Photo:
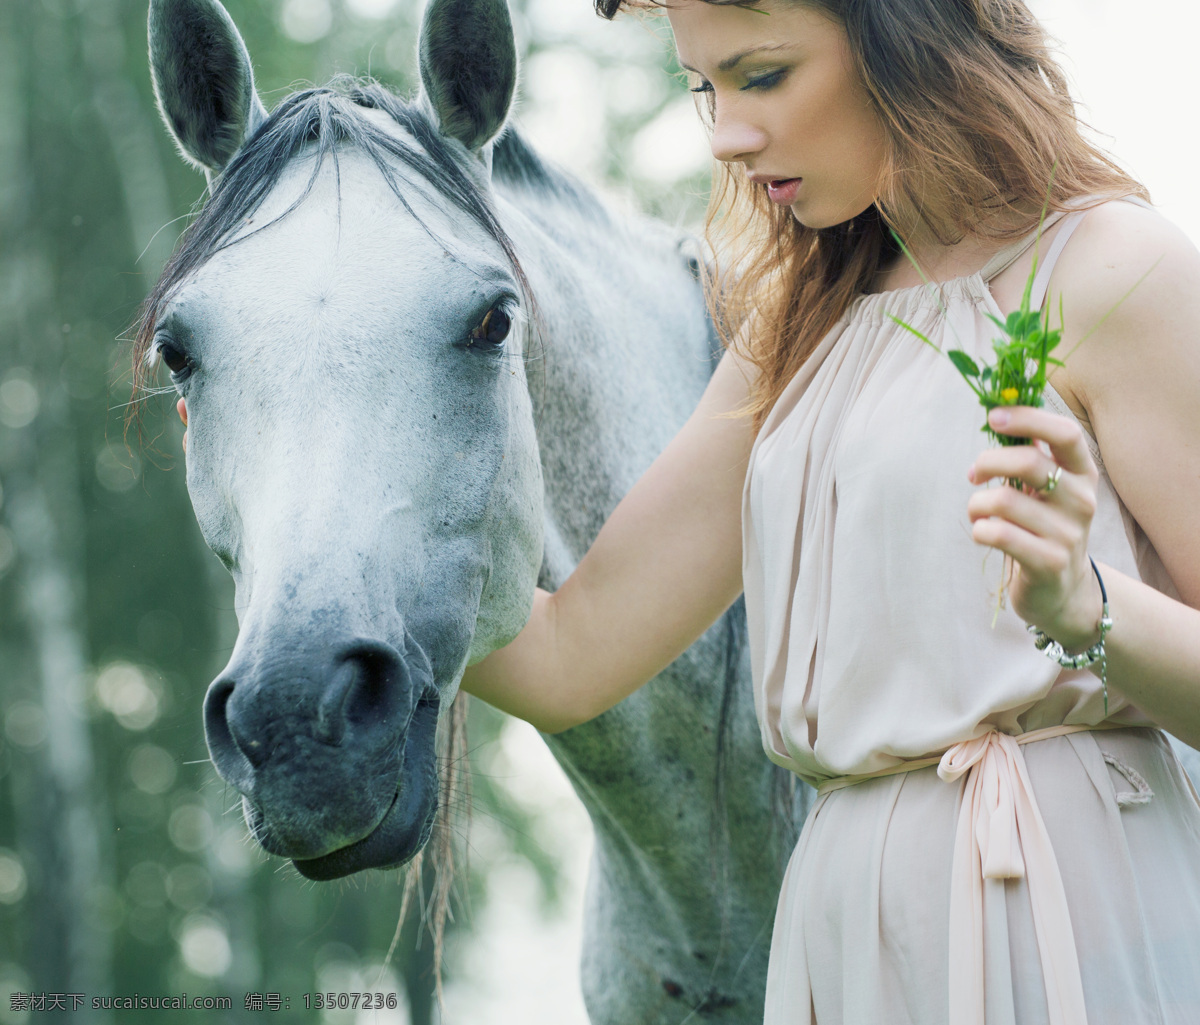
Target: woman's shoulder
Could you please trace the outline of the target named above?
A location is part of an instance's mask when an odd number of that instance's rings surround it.
[[[1181,596],[1194,605],[1200,595],[1200,563],[1194,542],[1194,511],[1200,499],[1200,404],[1195,400],[1200,391],[1200,253],[1184,232],[1159,213],[1127,203],[1108,203],[1091,211],[1079,224],[1051,278],[1051,310],[1063,309],[1063,335],[1058,354],[1066,363],[1067,379],[1085,409],[1113,487],[1153,545]]]
[[[1190,299],[1200,283],[1200,252],[1184,231],[1154,208],[1117,199],[1088,210],[1061,255],[1049,282],[1048,303],[1056,310],[1060,296],[1077,323],[1094,324],[1107,317],[1128,320],[1158,306],[1160,302]]]
[[[1061,309],[1063,340],[1059,357],[1068,360],[1067,371],[1074,389],[1086,405],[1088,394],[1096,395],[1147,364],[1170,359],[1171,350],[1200,341],[1200,251],[1181,229],[1155,209],[1128,202],[1113,201],[1089,210],[1066,245],[1050,279],[1046,303],[1056,321]]]

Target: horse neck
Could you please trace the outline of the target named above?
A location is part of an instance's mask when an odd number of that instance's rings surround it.
[[[716,343],[699,286],[681,249],[684,237],[670,235],[662,226],[619,217],[601,207],[594,197],[583,203],[527,187],[509,190],[498,188],[506,208],[505,225],[514,238],[539,307],[541,330],[530,354],[529,379],[544,474],[547,516],[545,584],[556,586],[572,569],[617,503],[677,432],[694,409],[715,366]]]

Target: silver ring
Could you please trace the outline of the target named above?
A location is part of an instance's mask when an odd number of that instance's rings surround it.
[[[1040,494],[1049,494],[1055,490],[1057,486],[1062,473],[1062,465],[1055,465],[1054,469],[1049,476],[1045,484],[1042,488],[1038,489]]]

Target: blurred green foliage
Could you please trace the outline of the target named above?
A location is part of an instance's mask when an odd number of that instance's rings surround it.
[[[202,543],[189,506],[178,456],[181,429],[168,398],[152,402],[139,432],[125,439],[129,346],[122,338],[204,185],[179,159],[157,117],[146,68],[145,0],[0,0],[0,721],[0,1023],[45,1020],[246,1021],[268,1014],[245,1010],[245,993],[280,993],[291,1001],[287,1021],[353,1021],[349,1011],[325,1015],[297,1006],[302,993],[372,989],[397,924],[402,873],[377,873],[338,884],[314,885],[248,842],[238,802],[209,766],[199,711],[204,689],[228,658],[236,632],[229,579]],[[685,94],[662,69],[662,33],[652,27],[596,25],[582,41],[552,7],[588,0],[540,0],[514,5],[519,41],[533,68],[581,67],[606,91],[589,169],[660,215],[695,221],[705,186],[703,168],[675,180],[630,180],[636,134]],[[324,81],[337,72],[370,73],[401,91],[411,91],[419,7],[409,0],[227,0],[251,52],[267,107],[300,83]],[[176,994],[230,996],[232,1011],[30,1013],[15,1006],[11,993]],[[501,823],[508,854],[534,866],[550,904],[557,894],[556,865],[529,827],[529,810],[484,773],[474,781],[476,807]],[[407,1008],[371,1021],[433,1021],[431,944],[412,915],[381,988],[399,991]],[[479,707],[472,712],[472,745],[485,765],[502,717]],[[466,895],[477,905],[486,900],[486,866],[476,855]],[[534,114],[545,102],[527,94],[522,103]]]

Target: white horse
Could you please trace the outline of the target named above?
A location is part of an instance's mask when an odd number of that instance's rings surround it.
[[[509,641],[526,621],[535,583],[553,589],[568,575],[612,509],[693,411],[719,354],[695,270],[675,233],[615,216],[580,184],[544,163],[506,123],[516,78],[515,46],[504,0],[431,0],[420,37],[421,96],[409,103],[366,83],[294,93],[268,114],[255,94],[250,59],[232,20],[216,0],[151,0],[151,63],[160,109],[184,156],[208,173],[212,193],[147,302],[138,353],[164,361],[189,409],[188,486],[203,536],[235,577],[240,633],[232,658],[205,698],[206,735],[217,772],[243,795],[246,820],[260,844],[318,880],[407,862],[427,841],[439,797],[433,737],[466,665]],[[596,721],[547,739],[592,817],[596,835],[586,914],[583,995],[596,1025],[674,1025],[694,1014],[715,1022],[759,1022],[770,930],[784,862],[809,799],[763,757],[753,713],[740,602],[659,678]]]

